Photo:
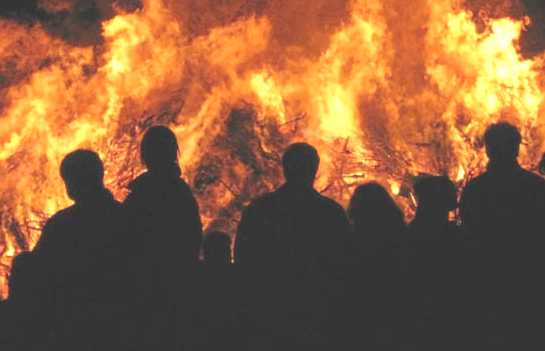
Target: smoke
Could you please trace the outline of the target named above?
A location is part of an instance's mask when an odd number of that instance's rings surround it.
[[[236,21],[253,16],[258,17],[266,16],[272,27],[272,45],[282,49],[283,55],[288,51],[292,54],[308,57],[312,55],[319,55],[327,48],[331,34],[344,22],[349,20],[351,0],[315,0],[311,1],[295,0],[231,0],[227,1],[207,0],[165,0],[169,8],[177,17],[188,37],[192,38],[208,34],[213,28],[224,27]]]
[[[326,0],[304,1],[282,0],[231,0],[227,1],[207,0],[152,0],[164,2],[171,12],[175,14],[189,38],[205,35],[214,28],[222,27],[241,19],[253,16],[259,17],[265,16],[271,21],[276,43],[283,48],[293,49],[306,55],[319,54],[328,46],[329,35],[349,17],[351,0],[340,0],[334,1]],[[39,23],[51,34],[64,40],[72,45],[81,46],[95,45],[102,43],[101,23],[113,17],[117,11],[131,12],[143,7],[142,0],[3,0],[0,6],[0,17],[9,18],[28,25]]]
[[[532,23],[527,27],[527,31],[524,35],[521,44],[524,54],[531,56],[539,54],[545,51],[545,2],[542,0],[523,0],[527,15],[531,17]]]
[[[0,16],[4,17],[13,18],[23,21],[31,22],[44,17],[44,13],[40,9],[38,5],[38,0],[4,0],[0,6]]]
[[[96,0],[92,1],[86,0],[5,0],[0,6],[0,17],[11,19],[27,25],[39,23],[53,36],[61,38],[73,46],[87,46],[102,43],[102,22],[115,16],[116,10],[127,11],[135,11],[142,6],[140,0]]]
[[[318,52],[327,45],[327,34],[331,32],[346,19],[350,4],[349,0],[332,1],[328,0],[304,1],[282,0],[231,0],[227,1],[207,0],[164,0],[177,15],[188,33],[192,36],[204,35],[212,28],[226,25],[242,17],[266,15],[273,23],[273,36],[283,47],[304,49]],[[113,17],[117,10],[129,12],[142,8],[142,0],[2,0],[0,7],[0,17],[12,19],[28,25],[41,23],[49,33],[64,40],[73,45],[80,46],[96,45],[102,42],[101,23]],[[508,16],[519,18],[526,15],[533,19],[523,37],[521,45],[525,54],[531,56],[539,53],[545,50],[545,5],[542,0],[466,0],[464,5],[474,12],[477,22],[490,18]]]

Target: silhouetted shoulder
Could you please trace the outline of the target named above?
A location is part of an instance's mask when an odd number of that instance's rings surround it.
[[[318,194],[319,200],[324,207],[325,208],[342,216],[345,217],[345,211],[343,207],[340,204],[333,200],[320,194]]]
[[[193,193],[190,187],[184,180],[180,178],[178,182],[178,184],[179,190],[181,194],[191,198],[195,198],[194,197]]]
[[[545,187],[545,179],[532,172],[526,171],[527,170],[522,170],[521,175],[529,184],[534,184],[537,186]]]
[[[158,195],[164,195],[166,191],[166,195],[184,195],[193,196],[189,186],[181,177],[162,177],[154,175],[150,172],[146,172],[138,177],[129,184],[130,193],[127,199],[129,199],[134,196],[148,196],[153,194]]]
[[[45,226],[54,226],[61,225],[67,221],[67,219],[72,217],[75,211],[75,205],[74,205],[59,211],[55,214],[47,221]]]
[[[272,193],[267,193],[258,197],[250,202],[248,206],[245,208],[244,212],[254,212],[262,210],[266,210],[272,206],[274,206],[277,200],[276,199],[275,192],[270,192]]]
[[[242,218],[248,218],[248,216],[253,216],[258,214],[262,214],[269,213],[269,211],[277,205],[278,200],[275,192],[270,192],[272,193],[267,193],[256,198],[250,202],[242,212]]]
[[[236,243],[235,246],[237,251],[240,246],[240,242],[245,240],[249,234],[253,231],[258,224],[263,221],[265,216],[272,215],[277,205],[276,198],[273,193],[268,193],[253,200],[246,206],[242,212],[241,219],[238,230]]]
[[[487,179],[488,177],[486,173],[485,173],[471,179],[463,189],[461,199],[461,205],[462,215],[463,217],[464,208],[469,200],[470,202],[474,196],[475,197],[477,192],[481,190],[483,186],[489,182]]]
[[[276,191],[263,195],[252,201],[246,209],[249,212],[256,212],[267,211],[273,208],[285,207],[286,205],[290,205],[289,200],[290,197],[297,199],[298,196],[283,188],[281,188]],[[342,206],[335,201],[313,190],[304,193],[303,197],[315,203],[314,209],[318,209],[345,217],[345,212]],[[290,204],[294,206],[294,203]]]
[[[60,236],[65,232],[61,229],[68,225],[70,220],[73,216],[75,211],[75,205],[69,207],[58,212],[49,219],[44,226],[42,233],[34,249],[35,252],[40,252],[47,249],[52,242],[61,241],[64,239]]]
[[[505,184],[500,183],[506,180],[505,177],[499,177],[491,172],[486,172],[470,180],[464,189],[464,194],[471,194],[476,191],[482,190],[484,188],[501,185],[508,187],[516,185],[516,183],[536,188],[537,189],[543,188],[545,191],[545,179],[533,173],[520,168],[508,179],[511,183]]]
[[[465,187],[463,188],[464,192],[470,191],[479,186],[482,182],[486,182],[487,174],[485,173],[482,174],[477,176],[469,180]]]

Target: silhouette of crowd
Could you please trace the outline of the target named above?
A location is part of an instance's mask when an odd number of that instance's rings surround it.
[[[65,157],[59,170],[73,204],[48,219],[35,249],[15,257],[9,278],[10,298],[0,305],[0,346],[4,350],[341,350],[538,350],[545,345],[541,338],[543,324],[542,243],[545,226],[545,179],[523,169],[517,161],[522,140],[519,130],[507,123],[494,123],[483,136],[490,164],[484,173],[469,182],[459,197],[454,183],[445,176],[419,176],[413,186],[417,207],[414,219],[405,224],[404,215],[386,189],[375,181],[358,186],[346,212],[340,204],[320,194],[313,186],[321,160],[315,148],[305,143],[290,144],[282,158],[285,182],[281,187],[252,201],[243,211],[234,243],[228,233],[214,232],[203,235],[198,205],[188,184],[181,177],[177,139],[171,130],[163,126],[151,127],[144,135],[139,153],[147,171],[130,183],[129,194],[123,203],[117,202],[104,184],[104,167],[97,153],[89,150],[76,150]]]

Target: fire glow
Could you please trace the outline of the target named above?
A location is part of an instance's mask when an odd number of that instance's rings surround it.
[[[447,174],[461,184],[487,165],[480,138],[488,123],[505,119],[520,127],[528,144],[523,147],[521,161],[526,167],[536,165],[544,148],[544,92],[542,77],[544,55],[525,60],[520,52],[519,39],[528,19],[486,19],[480,27],[474,16],[459,0],[418,0],[407,15],[406,0],[347,0],[343,17],[335,24],[300,15],[297,28],[283,27],[281,9],[270,4],[270,9],[212,26],[202,33],[190,33],[172,3],[165,0],[144,0],[142,8],[129,13],[119,9],[116,16],[102,23],[102,44],[78,47],[49,34],[40,24],[25,26],[9,20],[0,20],[0,63],[13,65],[12,71],[19,75],[0,87],[2,114],[0,128],[1,215],[0,220],[0,296],[6,296],[6,278],[13,256],[22,250],[31,250],[47,217],[70,203],[57,170],[64,155],[80,146],[97,150],[105,161],[107,184],[119,200],[123,200],[128,182],[141,171],[137,149],[140,134],[152,124],[167,124],[177,133],[181,146],[181,162],[185,178],[191,183],[198,198],[205,226],[233,232],[241,209],[252,197],[276,187],[282,180],[278,164],[280,152],[292,141],[305,140],[317,147],[323,159],[316,188],[345,204],[356,184],[375,179],[388,187],[396,195],[403,194],[412,177],[422,173]],[[410,196],[398,197],[400,204],[410,212]]]

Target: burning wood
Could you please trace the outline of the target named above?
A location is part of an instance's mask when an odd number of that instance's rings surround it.
[[[22,21],[0,19],[0,95],[2,118],[0,130],[1,215],[0,220],[0,267],[8,267],[14,254],[33,247],[39,235],[40,222],[69,203],[57,169],[63,156],[78,147],[95,148],[106,162],[107,184],[121,200],[126,194],[126,184],[142,170],[136,149],[143,129],[155,124],[169,124],[180,138],[183,173],[196,189],[205,223],[211,228],[233,231],[241,208],[252,198],[278,185],[282,180],[278,162],[281,151],[288,143],[302,139],[318,147],[323,160],[316,187],[345,204],[355,185],[364,180],[379,180],[397,196],[407,214],[411,214],[410,185],[412,177],[423,173],[448,175],[461,184],[484,168],[486,158],[479,139],[488,123],[504,119],[516,124],[531,143],[523,146],[521,161],[528,168],[539,162],[544,146],[544,88],[542,76],[544,55],[524,58],[519,47],[521,34],[528,24],[519,1],[502,1],[501,12],[483,16],[478,0],[464,5],[454,0],[417,1],[408,9],[406,1],[392,0],[311,1],[298,4],[288,1],[238,1],[216,6],[216,2],[142,0],[105,2],[95,8],[77,8],[70,1],[44,2]],[[292,18],[287,12],[299,13],[301,5],[309,16]],[[4,280],[0,280],[0,296],[6,293]],[[0,268],[0,278],[4,279],[8,268]],[[214,11],[191,12],[197,7]]]

